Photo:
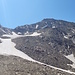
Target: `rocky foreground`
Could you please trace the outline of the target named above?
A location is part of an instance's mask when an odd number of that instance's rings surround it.
[[[48,67],[48,66],[35,63],[28,61],[18,57],[12,56],[6,56],[0,55],[0,75],[73,75],[75,74],[71,74],[61,71]]]

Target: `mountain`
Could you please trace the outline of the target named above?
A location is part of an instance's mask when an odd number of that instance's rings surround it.
[[[12,30],[8,28],[4,27],[3,28],[0,24],[0,37],[4,34],[12,34]]]
[[[10,70],[11,72],[12,73],[16,73],[11,71],[17,71],[15,70],[18,69],[19,69],[17,74],[15,75],[18,75],[18,73],[25,75],[25,73],[29,75],[68,75],[71,74],[71,75],[75,74],[75,23],[61,20],[50,19],[48,18],[49,19],[44,19],[41,21],[33,24],[21,26],[16,27],[15,29],[11,29],[4,27],[0,26],[0,46],[3,46],[1,47],[0,47],[3,57],[2,55],[4,61],[2,63],[5,61],[5,65],[7,62],[7,58],[10,62],[15,63],[17,64],[13,65],[9,63],[8,65],[9,66],[5,68],[3,64],[3,67],[6,69]],[[27,58],[23,56],[27,54],[30,57],[28,61],[28,58]],[[22,70],[22,66],[27,67],[23,69]],[[74,73],[72,73],[68,71],[72,71]],[[35,61],[30,61],[30,60],[34,60]],[[11,68],[11,69],[9,68],[10,66]],[[9,56],[12,55],[14,56]],[[17,57],[12,57],[15,56]],[[43,70],[44,68],[44,72]],[[21,52],[23,53],[20,53]],[[20,57],[22,58],[19,58]],[[38,62],[35,62],[36,61]],[[23,63],[25,64],[22,64]],[[15,65],[15,68],[14,67]],[[24,70],[25,69],[27,70]],[[42,71],[39,71],[40,70]],[[32,73],[33,71],[33,74]]]
[[[28,25],[20,26],[14,29],[14,30],[16,33],[21,32],[19,33],[26,34],[24,33],[29,32],[30,34],[35,32],[40,33],[42,34],[36,37],[37,36],[32,37],[34,36],[29,36],[17,38],[12,40],[12,41],[16,43],[16,48],[20,50],[28,55],[34,59],[41,62],[45,63],[49,65],[55,66],[63,69],[69,69],[75,71],[75,69],[70,65],[66,65],[68,64],[72,64],[74,63],[70,60],[66,58],[66,56],[72,54],[72,52],[74,56],[75,54],[75,23],[71,22],[64,21],[62,20],[49,19],[45,19],[40,22],[34,24]],[[21,30],[23,29],[23,31],[19,31]]]

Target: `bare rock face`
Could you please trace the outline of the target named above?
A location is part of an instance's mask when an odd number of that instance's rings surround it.
[[[73,75],[75,74],[71,74],[61,71],[48,67],[44,65],[42,65],[28,61],[18,57],[12,56],[4,56],[0,55],[0,74],[3,75]]]

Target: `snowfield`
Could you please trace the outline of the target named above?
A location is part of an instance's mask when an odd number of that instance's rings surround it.
[[[13,32],[13,35],[2,35],[4,36],[8,36],[12,38],[9,39],[4,39],[0,38],[2,42],[1,44],[0,42],[0,54],[2,55],[9,56],[7,55],[12,55],[17,56],[30,61],[35,62],[39,64],[42,64],[48,66],[52,68],[57,69],[61,71],[63,71],[71,74],[75,74],[75,72],[72,72],[68,70],[66,70],[59,68],[49,65],[48,65],[44,63],[42,63],[33,59],[26,54],[19,50],[15,48],[15,45],[17,45],[10,40],[13,38],[21,37],[19,36],[21,35],[17,35],[17,34]],[[37,32],[30,35],[35,36],[40,35],[40,33],[38,34]]]
[[[28,60],[32,61],[34,60],[27,55],[19,50],[18,51],[15,47],[15,44],[10,40],[12,39],[1,39],[2,43],[0,45],[0,54],[3,55],[12,55],[20,57]]]
[[[9,35],[5,34],[2,36],[6,36],[11,38],[12,39],[19,37],[31,36],[38,36],[42,34],[40,33],[35,32],[31,34],[19,35],[14,32],[11,33],[14,35]]]

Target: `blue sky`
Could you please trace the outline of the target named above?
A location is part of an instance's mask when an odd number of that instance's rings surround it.
[[[52,18],[65,20],[73,22],[75,22],[75,0],[0,0],[0,24],[3,26],[11,28],[14,28],[21,25],[30,24],[40,21],[45,18]]]

